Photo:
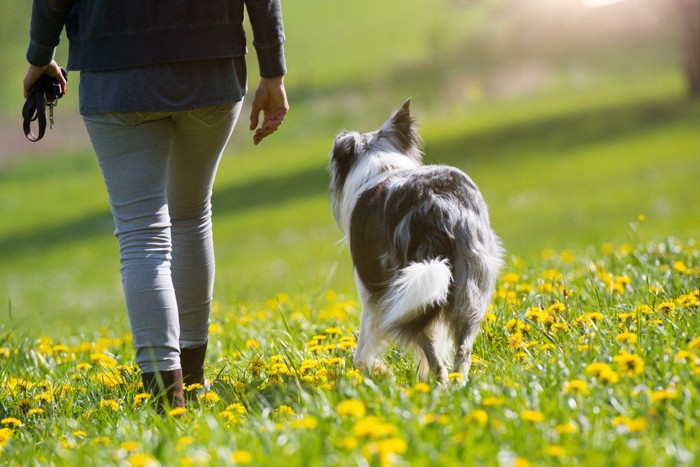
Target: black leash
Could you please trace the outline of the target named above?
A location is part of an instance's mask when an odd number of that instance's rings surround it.
[[[33,85],[30,89],[28,97],[22,109],[23,123],[23,128],[26,138],[33,142],[39,141],[45,134],[47,122],[46,113],[46,106],[49,106],[49,128],[52,129],[54,125],[53,113],[53,109],[63,94],[58,80],[47,75],[43,74]],[[31,131],[30,124],[33,120],[37,120],[38,126],[38,136]],[[61,72],[67,81],[67,72],[61,67]]]

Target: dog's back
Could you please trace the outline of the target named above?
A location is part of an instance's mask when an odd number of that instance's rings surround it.
[[[384,298],[387,310],[383,319],[384,327],[389,331],[412,334],[411,329],[420,329],[437,317],[438,311],[447,310],[463,313],[468,308],[460,289],[477,286],[490,298],[488,284],[493,282],[500,260],[500,249],[497,238],[490,228],[487,207],[477,187],[467,175],[455,168],[444,166],[423,166],[415,170],[395,172],[361,195],[354,210],[351,223],[351,251],[358,274],[369,291]],[[392,284],[398,293],[397,281],[411,264],[415,274],[420,274],[425,287],[411,287],[418,302],[397,306],[397,293],[391,294]],[[445,266],[449,273],[445,289]],[[435,285],[447,294],[435,292]],[[425,264],[427,268],[419,269],[418,264]],[[404,289],[409,289],[404,276]]]

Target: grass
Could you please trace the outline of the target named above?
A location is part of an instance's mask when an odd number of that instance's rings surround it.
[[[24,337],[5,330],[0,336],[0,461],[59,465],[116,464],[133,465],[339,465],[358,464],[381,465],[693,465],[698,461],[700,350],[698,286],[700,254],[696,244],[667,241],[644,244],[604,245],[597,250],[563,252],[531,264],[515,260],[505,271],[477,342],[469,382],[464,386],[456,374],[447,385],[417,382],[410,355],[392,347],[386,356],[393,375],[359,375],[351,359],[357,328],[356,302],[332,291],[301,296],[278,294],[266,302],[217,304],[213,314],[211,348],[206,367],[214,392],[201,395],[181,416],[159,417],[141,394],[129,336],[110,331],[69,335],[61,339]]]
[[[291,112],[279,134],[254,149],[243,118],[224,156],[213,194],[217,276],[207,375],[214,382],[214,392],[190,405],[184,417],[158,417],[141,396],[118,274],[117,247],[101,176],[89,148],[23,158],[0,169],[0,390],[0,464],[111,465],[287,464],[292,465],[404,464],[417,465],[695,465],[700,457],[698,270],[700,141],[700,105],[683,99],[683,83],[669,44],[671,26],[620,39],[592,27],[600,38],[579,37],[537,45],[537,35],[528,36],[528,47],[504,48],[503,37],[519,23],[511,15],[492,29],[495,1],[468,8],[440,0],[379,3],[360,0],[343,6],[343,17],[326,1],[285,4]],[[352,365],[359,315],[349,258],[328,208],[326,163],[334,134],[342,128],[372,131],[408,96],[420,124],[428,163],[449,163],[466,171],[479,184],[490,206],[492,222],[508,249],[509,263],[476,346],[476,359],[468,384],[418,383],[410,356],[392,347],[386,354],[393,376],[361,376]],[[0,53],[9,74],[0,86],[0,114],[13,126],[21,100],[15,84],[22,79],[28,5],[17,0],[0,4]],[[519,85],[517,72],[531,64],[542,81],[514,96],[502,90],[502,74],[517,73],[505,83]],[[77,108],[77,74],[72,74],[72,92],[60,102],[59,125]]]
[[[679,99],[680,82],[653,75],[632,90],[607,84],[566,100],[555,93],[509,103],[495,103],[449,120],[421,119],[421,103],[415,105],[425,143],[427,161],[453,164],[465,170],[479,184],[491,208],[492,221],[511,255],[529,260],[538,257],[543,248],[580,248],[609,241],[621,243],[630,239],[630,226],[641,213],[646,219],[643,229],[634,235],[635,242],[675,235],[682,239],[700,238],[700,206],[687,202],[700,196],[694,175],[700,171],[700,139],[696,130],[700,107]],[[293,294],[333,288],[349,295],[354,292],[348,254],[337,242],[341,236],[333,221],[327,199],[327,156],[332,141],[325,135],[297,139],[293,131],[281,133],[260,148],[248,147],[246,130],[240,128],[221,166],[214,193],[214,219],[218,272],[215,296],[224,303],[267,298],[282,290]],[[12,305],[12,327],[59,335],[70,331],[75,321],[125,328],[113,226],[97,165],[89,151],[18,163],[0,174],[0,205],[6,218],[0,231],[0,280]],[[366,131],[379,125],[385,115],[378,115],[350,127]],[[50,322],[40,318],[49,315],[59,318]],[[301,123],[290,116],[290,126]]]

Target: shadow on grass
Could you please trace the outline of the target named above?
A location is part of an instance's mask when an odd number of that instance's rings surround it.
[[[491,163],[500,162],[510,157],[566,157],[568,151],[592,145],[610,143],[616,140],[628,139],[638,134],[643,134],[685,121],[699,120],[700,114],[700,105],[686,100],[657,99],[625,104],[607,106],[539,119],[518,122],[477,133],[466,132],[458,137],[442,141],[431,140],[425,144],[427,158],[432,162],[456,164],[465,160],[476,163]]]
[[[501,163],[509,157],[566,157],[567,151],[584,146],[609,142],[656,130],[679,122],[695,120],[700,116],[700,106],[687,101],[665,100],[642,101],[624,105],[615,105],[534,120],[508,124],[478,133],[466,132],[458,137],[440,141],[431,140],[425,145],[429,162],[438,162],[458,165],[465,160],[482,164]],[[327,191],[328,177],[325,167],[314,167],[282,177],[263,177],[217,189],[213,196],[214,216],[234,212],[245,212],[285,204],[321,194]],[[113,226],[110,214],[106,212],[97,212],[61,224],[45,226],[39,230],[0,237],[0,255],[5,261],[27,254],[35,254],[82,241],[98,235],[111,235]]]
[[[110,212],[93,212],[82,217],[59,224],[43,226],[30,232],[15,233],[0,237],[0,257],[7,261],[27,255],[35,256],[58,247],[63,248],[98,236],[113,235],[114,226]]]

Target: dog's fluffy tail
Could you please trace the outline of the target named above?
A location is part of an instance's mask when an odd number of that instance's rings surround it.
[[[448,298],[449,290],[452,279],[452,272],[448,260],[437,258],[435,259],[412,263],[400,270],[397,277],[389,287],[389,291],[383,305],[385,311],[381,325],[384,330],[394,330],[420,317],[430,306],[445,304]]]

